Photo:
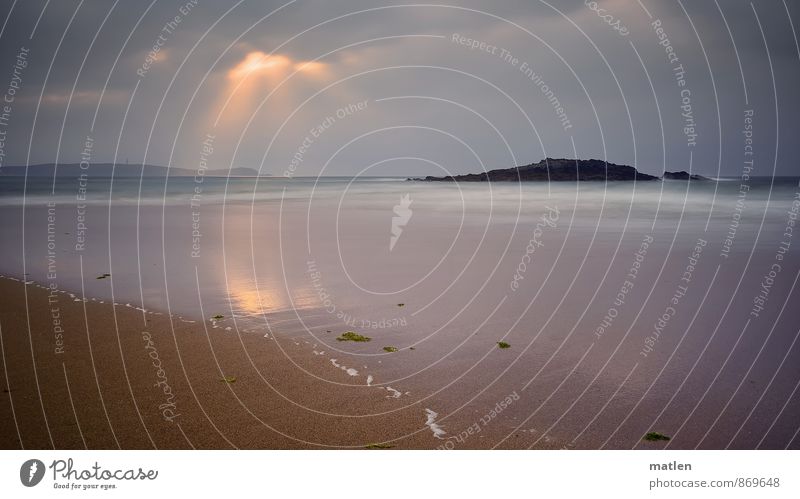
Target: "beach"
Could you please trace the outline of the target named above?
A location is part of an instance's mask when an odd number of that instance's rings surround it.
[[[753,182],[744,209],[737,209],[739,182],[618,182],[440,185],[393,178],[271,179],[206,179],[198,196],[194,179],[92,179],[81,201],[76,181],[46,179],[20,189],[22,178],[0,180],[3,217],[0,326],[2,334],[3,448],[391,448],[395,449],[798,448],[800,361],[796,281],[800,271],[797,249],[785,236],[798,186],[796,179]],[[347,331],[370,339],[348,342]],[[648,441],[649,431],[671,439]]]
[[[66,333],[62,352],[55,352],[52,319],[45,313],[24,314],[26,299],[30,310],[50,310],[49,291],[7,279],[0,280],[5,304],[2,311],[4,372],[2,384],[12,388],[4,392],[2,448],[118,449],[187,448],[363,448],[393,434],[402,438],[403,444],[422,448],[429,439],[419,435],[422,410],[399,410],[376,390],[371,397],[366,386],[352,386],[346,373],[328,372],[328,383],[309,383],[296,373],[297,367],[283,355],[303,356],[305,349],[289,339],[279,345],[255,336],[209,333],[201,324],[185,322],[127,307],[72,299],[65,293],[58,293],[59,318]],[[390,414],[364,417],[366,409]],[[258,373],[268,370],[268,382]]]

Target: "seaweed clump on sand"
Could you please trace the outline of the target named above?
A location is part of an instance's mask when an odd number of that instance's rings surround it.
[[[656,441],[669,441],[671,438],[659,432],[649,432],[644,436],[644,440],[649,441],[655,442]]]
[[[339,341],[347,341],[362,342],[366,342],[371,341],[371,338],[363,335],[361,335],[352,331],[348,331],[335,338]]]
[[[504,341],[500,341],[496,343],[500,349],[506,349],[511,347],[512,346],[508,343]]]
[[[383,347],[383,350],[390,353],[397,352],[398,350],[398,348],[393,346],[387,346]]]

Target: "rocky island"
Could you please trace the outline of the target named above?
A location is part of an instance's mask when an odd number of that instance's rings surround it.
[[[616,164],[594,159],[587,160],[547,158],[539,162],[523,166],[504,169],[497,169],[482,173],[439,177],[430,176],[417,180],[434,181],[456,181],[473,182],[490,181],[494,182],[539,181],[629,181],[636,180],[645,181],[658,180],[658,177],[638,172],[634,167]]]
[[[673,172],[669,172],[665,171],[662,178],[665,180],[709,180],[709,179],[700,175],[690,174],[685,171]]]

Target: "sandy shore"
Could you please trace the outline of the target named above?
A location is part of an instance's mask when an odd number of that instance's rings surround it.
[[[165,448],[280,448],[361,447],[395,438],[389,444],[399,448],[432,448],[440,444],[425,424],[424,409],[415,404],[400,411],[382,391],[363,385],[353,385],[347,373],[331,373],[325,381],[304,374],[297,361],[310,352],[292,341],[268,340],[256,335],[240,335],[220,328],[211,330],[210,321],[187,322],[155,312],[73,298],[67,293],[57,293],[57,302],[48,303],[50,292],[36,285],[3,278],[0,285],[5,304],[0,309],[3,367],[0,378],[4,391],[0,412],[3,422],[0,438],[2,448],[114,449]],[[59,325],[63,330],[63,345],[59,336]],[[222,381],[226,377],[236,377],[234,382]]]

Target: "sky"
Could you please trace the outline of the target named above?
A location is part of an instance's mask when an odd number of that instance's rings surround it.
[[[800,53],[796,36],[800,7],[795,1],[683,0],[573,0],[480,2],[462,1],[439,4],[412,4],[395,1],[111,0],[1,0],[0,5],[0,165],[48,163],[144,163],[195,169],[254,168],[274,176],[458,174],[534,163],[546,157],[595,158],[634,166],[646,173],[681,170],[708,175],[797,175],[800,150]]]

